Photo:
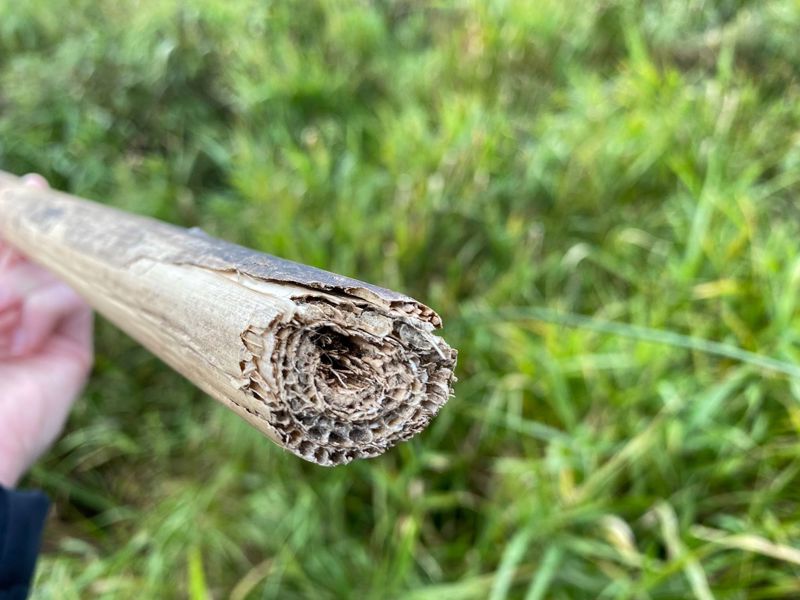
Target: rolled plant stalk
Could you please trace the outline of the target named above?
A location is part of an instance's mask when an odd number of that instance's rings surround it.
[[[203,390],[283,447],[310,462],[331,466],[378,455],[423,430],[451,395],[457,353],[432,332],[442,324],[434,310],[405,295],[216,239],[196,229],[189,230],[55,191],[22,186],[17,177],[0,172],[0,236],[71,285],[99,312]]]

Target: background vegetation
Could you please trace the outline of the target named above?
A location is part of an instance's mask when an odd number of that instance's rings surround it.
[[[575,0],[475,0],[470,2],[198,0],[28,0],[0,3],[0,167],[20,173],[38,170],[60,188],[413,294],[442,312],[447,339],[461,351],[456,396],[424,435],[381,458],[327,471],[288,455],[194,389],[113,327],[100,322],[96,373],[62,440],[26,483],[46,489],[56,502],[37,579],[38,598],[632,598],[800,598],[800,213],[800,4],[795,0]]]

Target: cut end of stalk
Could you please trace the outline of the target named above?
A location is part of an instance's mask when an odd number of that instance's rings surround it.
[[[242,336],[247,351],[241,368],[248,384],[244,388],[254,399],[257,416],[267,420],[285,448],[305,459],[324,466],[344,464],[356,459],[374,457],[423,430],[449,398],[454,380],[456,353],[440,338],[432,334],[433,326],[430,322],[354,302],[316,297],[297,301],[298,309],[291,322],[275,325],[269,331],[250,329]]]

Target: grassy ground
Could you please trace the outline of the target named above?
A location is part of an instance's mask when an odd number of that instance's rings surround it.
[[[462,3],[178,0],[32,0],[0,3],[0,165],[7,170],[43,172],[58,187],[409,293],[441,310],[447,339],[461,351],[457,395],[425,434],[381,458],[327,471],[284,453],[194,389],[111,326],[100,323],[96,372],[60,443],[26,482],[44,488],[57,503],[37,581],[39,598],[559,598],[800,598],[800,145],[800,5],[796,0],[504,1]]]

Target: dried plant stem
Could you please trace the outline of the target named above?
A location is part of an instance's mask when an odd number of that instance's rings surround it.
[[[410,298],[388,290],[246,249],[211,237],[198,230],[187,230],[57,192],[23,187],[15,177],[0,172],[0,235],[34,260],[58,274],[84,296],[95,309],[197,385],[289,451],[318,464],[335,465],[378,454],[421,431],[451,395],[456,352],[432,332],[442,323],[431,309]]]

